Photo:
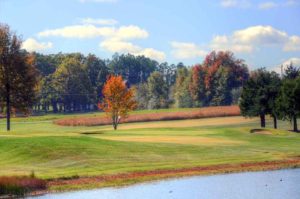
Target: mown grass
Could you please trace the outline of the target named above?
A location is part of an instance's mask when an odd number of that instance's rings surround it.
[[[199,166],[253,162],[290,159],[300,156],[300,134],[293,133],[286,130],[290,127],[289,123],[280,121],[279,124],[280,130],[273,130],[268,127],[269,134],[250,133],[251,129],[257,128],[259,124],[258,119],[245,119],[239,117],[216,118],[189,120],[168,121],[121,124],[119,130],[114,131],[111,126],[77,127],[67,127],[54,125],[51,118],[47,121],[39,122],[36,118],[34,123],[32,118],[22,118],[22,122],[12,121],[12,132],[6,132],[4,123],[0,123],[0,176],[7,175],[11,176],[20,175],[26,175],[32,171],[39,177],[45,179],[62,178],[76,176],[94,176],[163,169],[189,168]],[[204,138],[203,143],[197,139],[197,143],[177,143],[180,137],[185,138]],[[205,138],[213,140],[226,140],[236,142],[239,144],[205,143]],[[154,142],[127,141],[136,136],[154,139]],[[174,143],[165,142],[159,138],[170,138],[178,140]],[[109,140],[112,136],[120,140]],[[118,182],[109,182],[113,184],[118,184]]]

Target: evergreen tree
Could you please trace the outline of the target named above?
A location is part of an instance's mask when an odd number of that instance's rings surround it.
[[[300,69],[299,67],[295,67],[291,61],[290,66],[289,64],[285,70],[284,75],[284,79],[295,79],[300,76]]]
[[[296,78],[298,79],[286,79],[284,80],[279,93],[279,96],[276,102],[277,112],[280,118],[284,120],[288,120],[292,122],[293,124],[293,131],[298,132],[297,119],[300,115],[300,77]]]
[[[277,115],[275,109],[275,100],[278,94],[278,91],[280,87],[280,80],[278,75],[274,72],[270,73],[263,68],[257,70],[252,73],[250,79],[246,83],[243,88],[242,94],[241,96],[240,107],[242,115],[251,117],[255,116],[259,116],[261,121],[261,127],[265,128],[265,115],[270,114],[274,119],[274,127],[277,128]]]

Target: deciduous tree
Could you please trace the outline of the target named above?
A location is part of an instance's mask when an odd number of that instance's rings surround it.
[[[148,92],[149,96],[148,108],[150,109],[167,108],[168,106],[168,97],[169,89],[165,80],[164,79],[163,75],[159,72],[156,71],[151,74],[147,81]]]
[[[102,93],[104,97],[102,102],[99,104],[99,108],[103,110],[107,113],[107,115],[111,117],[114,130],[116,130],[120,121],[120,119],[123,119],[127,117],[129,112],[135,109],[136,105],[136,103],[134,99],[134,93],[132,89],[127,89],[126,85],[121,76],[110,76],[107,80],[103,88],[103,89]]]
[[[182,107],[186,108],[187,107],[191,107],[193,106],[193,102],[189,88],[189,87],[191,80],[191,74],[189,70],[188,72],[188,69],[184,67],[177,69],[176,83],[175,86],[175,102],[176,106],[181,108]]]
[[[10,131],[10,125],[11,109],[13,108],[19,111],[28,112],[34,101],[38,75],[36,70],[34,66],[35,60],[34,56],[25,52],[21,50],[21,40],[15,33],[11,32],[9,27],[6,25],[0,25],[0,105],[6,108],[7,126],[7,130]]]

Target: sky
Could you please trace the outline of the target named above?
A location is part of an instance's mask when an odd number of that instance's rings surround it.
[[[208,1],[200,0],[0,0],[0,23],[8,24],[12,30],[23,38],[23,48],[29,51],[35,51],[46,54],[61,52],[65,53],[80,52],[86,55],[92,53],[104,59],[110,58],[115,52],[146,56],[161,62],[177,63],[182,62],[188,65],[193,65],[202,62],[206,55],[213,50],[229,50],[233,52],[236,58],[243,59],[250,69],[254,69],[262,67],[278,71],[278,66],[292,62],[296,65],[300,65],[300,0],[264,0],[260,1],[242,0],[212,0]]]

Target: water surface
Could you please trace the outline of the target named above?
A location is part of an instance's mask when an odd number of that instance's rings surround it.
[[[151,199],[155,198],[172,199],[300,199],[300,169],[291,169],[287,170],[268,171],[260,172],[252,172],[229,174],[210,176],[200,176],[175,179],[139,184],[126,187],[116,188],[105,188],[92,190],[69,192],[65,193],[49,194],[34,198],[47,199],[93,199],[97,198],[106,199]]]

